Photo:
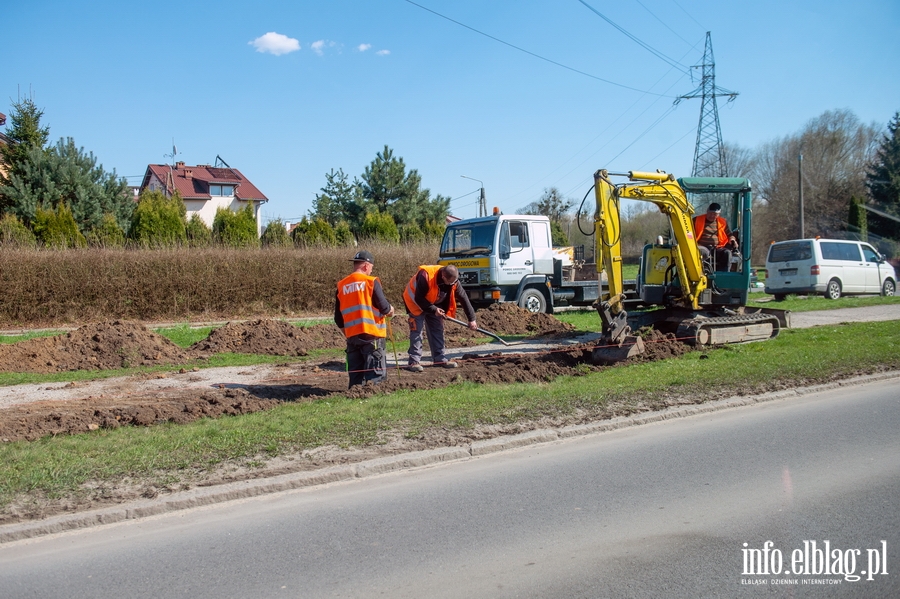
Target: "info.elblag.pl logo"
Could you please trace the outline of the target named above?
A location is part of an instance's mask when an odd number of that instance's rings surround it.
[[[856,582],[862,579],[872,581],[878,576],[887,575],[887,541],[880,540],[880,547],[865,549],[854,548],[844,549],[833,547],[828,539],[820,543],[814,540],[804,540],[801,547],[793,549],[787,556],[779,549],[774,547],[774,543],[767,540],[761,548],[751,548],[748,543],[743,543],[742,555],[743,565],[742,576],[764,576],[781,578],[741,579],[742,584],[839,584],[843,581]]]

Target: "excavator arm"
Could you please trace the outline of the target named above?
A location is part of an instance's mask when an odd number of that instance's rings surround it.
[[[618,343],[629,333],[627,325],[627,314],[624,309],[624,281],[622,273],[620,199],[629,199],[653,203],[668,217],[675,240],[673,247],[673,258],[682,292],[681,302],[687,307],[698,309],[700,295],[708,286],[694,234],[692,221],[693,209],[684,191],[670,174],[662,172],[651,173],[630,171],[624,174],[610,173],[604,168],[594,173],[596,206],[595,223],[596,254],[602,258],[598,262],[598,268],[607,275],[607,292],[601,295],[598,307],[604,333],[611,342]],[[625,176],[635,184],[616,185],[610,180],[611,175]]]

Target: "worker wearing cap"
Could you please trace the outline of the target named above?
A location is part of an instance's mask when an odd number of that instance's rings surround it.
[[[706,215],[699,215],[694,218],[694,237],[697,242],[701,257],[705,261],[709,263],[711,256],[715,255],[716,269],[726,271],[730,268],[731,256],[731,250],[737,250],[738,246],[737,240],[729,228],[726,220],[720,216],[721,210],[720,204],[714,202],[709,205]]]
[[[386,330],[385,318],[393,316],[395,310],[388,301],[378,278],[371,276],[375,260],[369,251],[360,251],[351,260],[354,264],[354,272],[338,282],[334,314],[334,321],[346,336],[347,365],[349,373],[349,386],[360,385],[367,383],[375,384],[385,379],[387,371],[385,346]]]
[[[477,330],[475,312],[465,292],[458,283],[458,270],[456,266],[422,265],[411,279],[404,293],[404,300],[409,316],[410,341],[408,369],[414,372],[422,372],[423,368],[420,363],[423,342],[422,337],[423,329],[427,330],[433,365],[448,368],[458,368],[458,363],[446,360],[444,349],[444,317],[455,317],[457,305],[462,305],[468,320],[468,327],[472,330]]]

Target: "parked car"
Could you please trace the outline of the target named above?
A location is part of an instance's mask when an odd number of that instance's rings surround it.
[[[765,292],[774,295],[777,301],[789,294],[823,294],[826,298],[835,299],[848,294],[879,294],[893,296],[896,291],[896,274],[894,268],[870,245],[864,242],[815,238],[783,241],[770,245],[766,263],[767,274],[765,284]]]

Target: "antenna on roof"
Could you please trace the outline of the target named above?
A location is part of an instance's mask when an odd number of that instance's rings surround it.
[[[174,139],[173,137],[172,153],[170,154],[164,154],[164,157],[168,158],[172,158],[172,167],[176,166],[175,165],[175,156],[178,154],[177,149],[175,145]]]
[[[215,167],[219,167],[223,166],[230,169],[230,165],[229,165],[218,155],[217,154],[215,163]]]

